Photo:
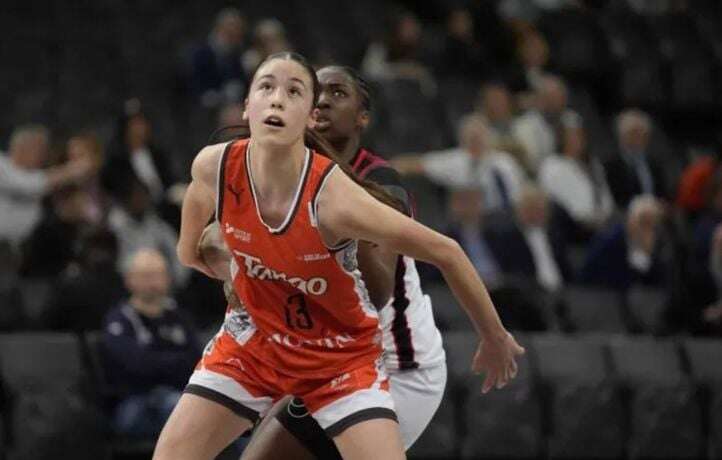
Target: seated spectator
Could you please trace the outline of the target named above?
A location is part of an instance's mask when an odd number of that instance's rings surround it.
[[[514,118],[514,108],[512,98],[506,86],[500,82],[492,82],[483,85],[480,91],[476,109],[486,120],[489,130],[489,143],[492,148],[510,153],[525,170],[531,171],[531,166],[524,147],[518,139],[514,137],[512,126]]]
[[[700,313],[700,318],[695,318],[703,325],[700,332],[704,332],[717,335],[722,335],[722,225],[718,225],[715,230],[712,240],[712,245],[709,260],[709,271],[715,284],[717,300],[711,304],[706,306]]]
[[[566,244],[563,233],[551,221],[552,209],[543,191],[534,185],[530,184],[525,186],[520,194],[515,207],[515,217],[510,224],[496,231],[492,239],[497,250],[499,262],[505,274],[533,280],[547,293],[558,293],[572,277],[566,255]]]
[[[208,38],[207,42],[201,46],[192,55],[191,86],[204,107],[213,108],[228,102],[239,102],[244,95],[248,82],[242,67],[241,60],[245,30],[245,19],[236,8],[227,8],[222,10],[217,14],[214,27]]]
[[[440,76],[461,76],[479,79],[488,71],[488,59],[487,52],[482,45],[476,39],[474,28],[474,19],[467,8],[455,8],[450,11],[446,21],[446,33],[440,54],[435,63],[435,75]]]
[[[471,114],[464,117],[460,123],[459,134],[459,147],[436,152],[429,152],[422,155],[398,156],[391,161],[401,174],[422,174],[442,186],[452,188],[467,187],[478,187],[483,191],[485,199],[485,209],[489,212],[512,208],[513,202],[526,179],[525,173],[516,161],[508,153],[492,149],[489,145],[489,131],[484,118],[477,114]]]
[[[139,180],[150,193],[154,205],[158,210],[159,214],[167,221],[178,228],[180,220],[180,209],[170,201],[170,191],[177,182],[172,167],[172,158],[161,148],[153,142],[151,122],[141,110],[140,101],[131,98],[126,104],[124,115],[121,120],[120,127],[114,149],[103,170],[103,184],[115,200],[123,200],[121,195],[131,180]]]
[[[66,268],[58,279],[47,309],[47,318],[42,322],[52,330],[75,331],[98,330],[102,328],[102,321],[109,309],[116,306],[126,294],[122,278],[115,268],[118,255],[118,243],[114,234],[106,228],[99,227],[83,234],[78,245],[78,254],[70,265]]]
[[[627,211],[625,222],[612,225],[608,230],[599,234],[591,243],[582,272],[581,278],[583,282],[623,290],[636,283],[654,286],[665,286],[670,261],[664,258],[662,250],[667,243],[661,226],[664,215],[663,205],[655,198],[648,195],[641,195],[632,200]]]
[[[705,209],[706,202],[709,189],[720,164],[720,155],[722,155],[722,145],[719,145],[714,154],[704,154],[696,157],[683,171],[679,181],[675,203],[678,207],[686,212],[690,217],[694,217]]]
[[[523,145],[533,169],[536,170],[545,158],[556,153],[559,147],[558,135],[561,131],[564,123],[572,123],[580,118],[575,112],[567,107],[568,93],[567,87],[560,78],[550,75],[545,75],[535,89],[535,106],[529,110],[514,121],[513,128],[514,137]]]
[[[539,307],[533,296],[533,292],[505,275],[500,260],[506,248],[496,243],[492,232],[485,222],[484,200],[478,188],[461,188],[452,191],[449,198],[449,207],[451,224],[445,233],[461,245],[484,282],[504,323],[514,330],[545,330],[546,325]],[[438,277],[437,272],[431,272]]]
[[[386,36],[383,42],[372,42],[367,49],[361,65],[362,72],[369,77],[376,80],[393,79],[406,79],[418,81],[424,93],[428,96],[436,95],[436,83],[431,73],[421,59],[422,37],[422,27],[418,19],[412,12],[402,11],[392,17],[386,32]]]
[[[543,83],[545,74],[548,70],[549,56],[549,46],[544,36],[532,26],[525,24],[517,26],[516,65],[512,67],[509,84],[512,90],[518,97],[521,109],[531,109],[534,103],[533,96]]]
[[[102,186],[101,175],[101,169],[105,160],[104,148],[102,143],[96,134],[89,131],[78,133],[69,139],[67,143],[67,156],[68,160],[76,160],[88,162],[92,164],[92,170],[90,175],[83,182],[82,186],[88,196],[87,207],[85,214],[90,223],[97,224],[105,220],[109,206],[109,201],[106,193]]]
[[[156,250],[142,249],[132,255],[125,274],[125,281],[130,297],[108,313],[105,319],[103,339],[104,365],[109,383],[123,394],[114,409],[113,426],[117,433],[151,439],[156,438],[179,398],[190,374],[200,355],[200,347],[193,327],[186,319],[169,294],[170,279],[164,257]]]
[[[619,149],[615,157],[605,165],[609,185],[616,204],[621,208],[626,208],[631,200],[636,196],[643,194],[654,195],[661,199],[665,199],[667,194],[666,186],[662,167],[652,156],[652,152],[649,151],[649,143],[651,132],[651,120],[647,114],[639,110],[632,109],[623,111],[616,119],[616,131]]]
[[[85,190],[77,186],[68,186],[55,192],[51,198],[51,206],[31,234],[22,244],[22,261],[20,269],[21,276],[27,278],[56,278],[74,259],[83,228],[91,224],[90,205],[90,196]]]
[[[48,159],[49,134],[47,129],[40,125],[28,125],[16,129],[10,137],[8,156],[0,155],[0,217],[0,241],[7,241],[12,247],[16,247],[29,236],[42,216],[42,197],[66,185],[80,183],[88,177],[94,167],[90,162],[82,159],[75,159],[61,165],[45,169]]]
[[[244,71],[250,79],[257,68],[269,55],[284,51],[292,51],[293,47],[288,40],[285,27],[279,20],[273,18],[259,21],[254,28],[252,46],[242,55],[242,60]]]
[[[562,151],[560,155],[547,157],[542,164],[539,173],[539,181],[541,186],[555,202],[562,207],[574,222],[577,235],[590,235],[605,225],[614,212],[614,203],[607,184],[602,164],[588,153],[585,129],[578,123],[563,127]]]
[[[177,232],[164,221],[158,217],[152,205],[150,194],[145,185],[136,179],[130,179],[125,186],[125,190],[120,195],[118,204],[111,209],[108,220],[109,227],[115,234],[119,241],[119,250],[118,267],[121,273],[135,252],[142,248],[154,248],[164,255],[169,266],[175,288],[185,286],[190,270],[181,265],[176,256]]]

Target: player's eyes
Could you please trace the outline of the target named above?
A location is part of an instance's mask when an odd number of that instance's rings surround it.
[[[346,93],[344,91],[340,90],[334,90],[333,95],[335,97],[346,97]]]
[[[294,96],[299,96],[301,95],[301,91],[297,88],[294,87],[289,90],[290,94]]]

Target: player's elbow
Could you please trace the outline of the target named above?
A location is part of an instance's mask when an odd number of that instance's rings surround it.
[[[451,238],[442,235],[438,238],[433,251],[433,260],[430,262],[443,272],[449,270],[459,259],[463,255],[463,251],[458,242]]]

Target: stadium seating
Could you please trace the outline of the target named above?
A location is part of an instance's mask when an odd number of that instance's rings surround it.
[[[89,397],[89,380],[82,361],[80,347],[75,336],[68,334],[14,334],[0,336],[0,376],[9,395],[11,410],[13,452],[19,459],[32,458],[43,459],[53,455],[57,458],[100,459],[108,457],[109,451],[104,445],[106,430],[101,413],[93,405]]]
[[[683,340],[682,344],[689,366],[691,375],[695,382],[701,386],[703,391],[703,409],[707,423],[708,445],[709,458],[722,458],[722,365],[722,344],[719,340],[705,339],[690,339]]]
[[[627,309],[636,328],[641,332],[653,334],[660,332],[663,326],[663,317],[665,309],[668,305],[668,295],[663,289],[650,287],[639,285],[633,285],[627,292],[625,297]]]
[[[635,338],[619,336],[610,341],[611,356],[619,382],[629,393],[629,431],[628,452],[629,458],[698,458],[702,453],[699,447],[703,445],[702,420],[699,404],[695,396],[695,388],[683,373],[680,354],[675,344],[670,341],[659,341],[649,337],[639,337]]]
[[[604,343],[590,338],[549,335],[536,335],[532,341],[531,351],[534,356],[539,378],[549,396],[548,415],[549,454],[551,458],[583,458],[594,452],[594,458],[619,458],[624,452],[624,414],[618,392],[605,359]]]
[[[504,390],[491,392],[485,395],[480,394],[483,377],[472,375],[470,368],[472,358],[478,344],[478,339],[475,333],[467,332],[448,333],[445,338],[445,345],[450,378],[449,389],[456,397],[456,404],[461,430],[461,458],[534,458],[542,452],[543,439],[541,428],[542,409],[535,386],[528,356],[519,359],[519,375]],[[515,337],[523,345],[528,345],[527,336],[519,334]]]
[[[592,331],[615,332],[626,332],[626,327],[622,310],[621,294],[612,290],[574,285],[570,285],[565,290],[564,296],[568,309],[569,318],[578,332]]]

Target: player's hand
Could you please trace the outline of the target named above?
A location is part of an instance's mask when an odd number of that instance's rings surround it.
[[[497,390],[502,388],[517,375],[518,367],[516,360],[516,356],[524,355],[525,349],[519,345],[511,334],[505,331],[498,336],[487,338],[481,340],[472,362],[472,369],[475,374],[485,373],[485,379],[482,388],[482,393],[486,393],[496,386]]]

